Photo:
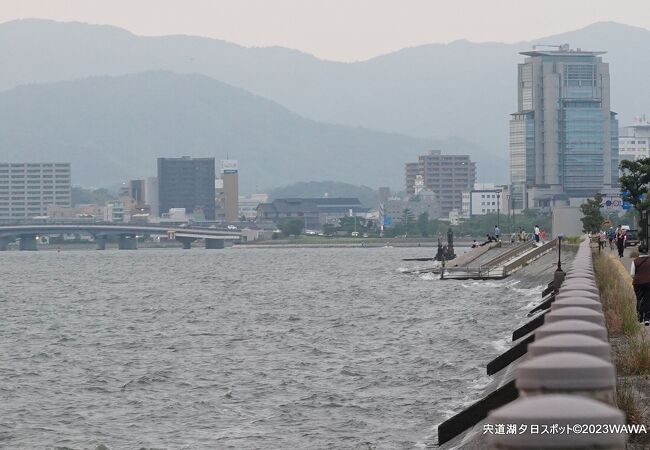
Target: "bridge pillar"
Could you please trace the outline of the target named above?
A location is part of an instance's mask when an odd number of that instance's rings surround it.
[[[95,236],[95,241],[97,250],[105,250],[106,248],[107,240],[106,236]]]
[[[176,240],[180,242],[182,244],[182,248],[185,249],[191,249],[191,245],[194,240],[196,240],[195,238],[185,237],[177,237]]]
[[[135,235],[119,235],[118,250],[137,250],[137,239]]]
[[[210,239],[206,238],[205,241],[205,248],[208,249],[223,249],[225,246],[225,241],[222,239]]]
[[[37,244],[36,235],[20,235],[19,249],[22,251],[37,251]]]
[[[5,237],[0,237],[0,251],[7,251],[8,249],[8,245],[15,240],[13,238]]]

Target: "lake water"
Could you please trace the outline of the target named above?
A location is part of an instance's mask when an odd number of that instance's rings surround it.
[[[231,249],[220,250],[54,251],[0,253],[0,309],[3,320],[0,329],[0,448],[29,449],[59,448],[82,449],[104,445],[110,449],[164,448],[169,449],[339,449],[433,448],[436,425],[478,397],[490,380],[485,374],[485,363],[506,349],[511,331],[524,320],[526,311],[540,300],[541,289],[551,278],[537,269],[530,274],[496,282],[438,280],[436,276],[401,274],[405,257],[430,256],[435,249],[401,248]]]

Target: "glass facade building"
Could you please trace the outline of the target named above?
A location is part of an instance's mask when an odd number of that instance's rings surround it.
[[[513,203],[517,209],[523,209],[521,205],[525,204],[526,186],[534,183],[535,167],[534,168],[535,160],[534,146],[535,140],[535,127],[533,113],[514,114],[510,122],[510,161],[511,173],[512,199]]]
[[[159,207],[158,216],[167,213],[173,208],[185,208],[186,214],[196,214],[200,212],[206,220],[215,220],[215,158],[197,158],[183,157],[181,158],[158,158],[158,201]]]
[[[570,49],[567,44],[553,51],[533,51],[521,53],[528,57],[518,68],[518,111],[510,116],[510,152],[513,207],[517,209],[551,207],[555,201],[575,197],[590,197],[599,191],[604,193],[616,190],[618,183],[618,126],[615,113],[610,111],[609,69],[600,56],[604,52],[591,52]]]

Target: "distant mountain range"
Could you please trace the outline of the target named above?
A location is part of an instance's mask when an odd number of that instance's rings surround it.
[[[96,77],[79,80],[19,87],[0,93],[0,146],[2,159],[12,161],[60,160],[73,162],[74,182],[91,187],[104,186],[130,178],[155,175],[157,156],[213,156],[218,159],[235,158],[239,160],[242,192],[258,191],[303,180],[322,178],[337,181],[353,181],[357,184],[401,186],[404,160],[414,160],[423,150],[434,147],[455,147],[457,142],[420,139],[391,133],[377,132],[358,127],[323,124],[301,117],[273,102],[204,76],[166,72],[145,72],[117,77]]]
[[[436,144],[419,139],[454,139],[457,148],[469,152],[478,162],[479,180],[505,182],[508,178],[508,120],[516,105],[516,64],[524,59],[517,52],[530,49],[533,43],[556,44],[569,43],[574,47],[608,51],[604,58],[610,65],[612,84],[612,104],[623,125],[650,106],[650,90],[644,88],[650,69],[650,30],[612,23],[598,23],[577,31],[515,44],[456,42],[410,48],[356,63],[322,61],[308,54],[282,48],[247,48],[219,40],[186,36],[140,37],[115,27],[35,20],[24,20],[0,24],[0,90],[30,83],[45,83],[93,76],[120,75],[155,70],[202,74],[269,99],[303,117],[316,121],[371,129],[417,137],[391,136],[377,153],[383,158],[392,143],[395,156],[391,176],[365,158],[358,168],[313,164],[301,179],[331,179],[359,183],[401,185],[402,164]],[[236,153],[252,139],[243,136],[240,145],[232,130],[228,138],[210,134],[187,143],[177,136],[187,149],[179,153],[226,151],[231,144],[233,156],[245,160],[254,154],[262,160],[271,156],[271,149],[283,149],[277,156],[289,154],[311,160],[311,146],[285,147],[287,140],[266,143],[265,151],[250,148],[241,157]],[[93,138],[90,127],[80,145],[88,148],[105,148],[105,140]],[[328,133],[353,133],[352,129],[308,122],[312,128],[329,129]],[[257,173],[252,178],[262,185],[268,181],[275,185],[287,183],[279,173],[273,181]],[[146,148],[158,146],[158,140],[144,134],[139,144]],[[240,132],[256,134],[252,125],[237,127]],[[330,136],[336,146],[350,135]],[[132,130],[128,128],[114,131],[127,137]],[[341,177],[331,178],[325,169],[336,171]],[[350,142],[341,152],[347,152],[358,144]],[[304,119],[283,110],[287,114],[299,121]],[[373,134],[368,130],[356,130],[360,134]],[[129,150],[147,152],[132,145]],[[264,138],[276,139],[280,132]],[[447,152],[455,149],[450,146],[441,148]],[[377,170],[376,176],[365,173]],[[1,147],[3,153],[12,149]],[[170,93],[160,92],[159,98]]]

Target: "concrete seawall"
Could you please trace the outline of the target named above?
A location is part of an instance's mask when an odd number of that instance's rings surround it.
[[[503,434],[495,432],[500,425],[517,425],[524,427],[533,424],[548,425],[552,422],[575,424],[602,422],[613,425],[624,424],[624,416],[615,406],[616,380],[600,300],[593,270],[591,250],[587,241],[578,246],[570,247],[562,246],[563,251],[575,250],[568,265],[565,257],[562,263],[564,271],[547,271],[555,268],[549,257],[554,256],[557,262],[557,251],[543,257],[521,270],[519,277],[539,276],[556,279],[556,283],[549,286],[546,301],[530,322],[530,326],[509,352],[516,356],[522,352],[512,352],[518,345],[525,355],[512,359],[507,366],[495,374],[484,399],[468,407],[467,411],[475,410],[475,414],[457,415],[461,419],[472,419],[474,423],[467,423],[468,429],[442,445],[443,449],[528,448],[601,448],[624,449],[627,436],[625,433],[602,435],[588,433],[568,438],[560,434],[550,436],[532,433],[531,429],[522,433]],[[439,427],[439,437],[445,440],[462,426],[462,420],[453,424],[453,418]],[[500,358],[508,360],[508,351]]]

